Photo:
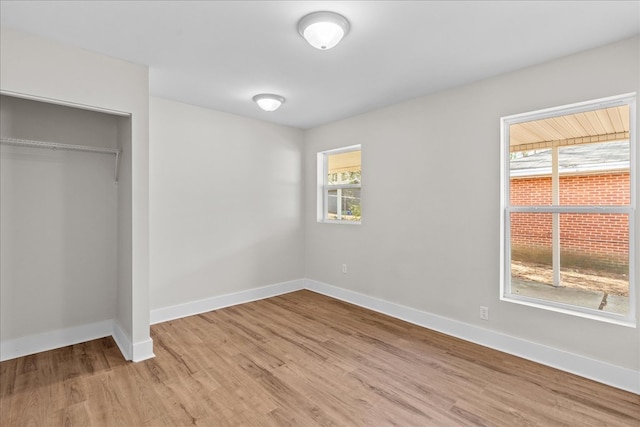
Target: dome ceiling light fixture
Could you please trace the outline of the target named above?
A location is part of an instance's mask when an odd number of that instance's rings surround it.
[[[285,102],[285,98],[281,96],[273,94],[258,94],[253,97],[253,101],[255,101],[262,110],[271,112],[276,110]]]
[[[308,41],[311,46],[321,50],[327,50],[336,46],[349,31],[350,27],[349,21],[343,16],[333,12],[321,11],[308,14],[301,18],[298,24],[298,32]]]

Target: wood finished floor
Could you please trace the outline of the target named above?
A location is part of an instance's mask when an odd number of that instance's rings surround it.
[[[0,363],[0,426],[329,426],[536,426],[640,426],[640,396],[453,338],[307,291],[293,293],[152,326],[156,358],[138,363],[125,362],[110,337]]]

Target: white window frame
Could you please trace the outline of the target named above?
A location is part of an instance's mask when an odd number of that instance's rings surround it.
[[[362,151],[361,144],[333,149],[317,153],[317,169],[318,173],[317,180],[318,185],[317,192],[317,221],[324,223],[346,224],[357,225],[361,224],[361,221],[354,221],[339,219],[328,219],[328,194],[329,190],[338,190],[339,192],[343,189],[354,188],[362,189],[362,182],[359,184],[350,184],[328,185],[328,156],[353,151]],[[342,204],[338,203],[338,215],[340,215],[339,210]]]
[[[637,324],[637,309],[636,304],[638,288],[636,281],[636,222],[635,218],[636,196],[636,92],[621,95],[514,115],[507,116],[500,118],[501,132],[501,160],[500,259],[500,300],[543,309],[635,328]],[[509,130],[511,125],[521,123],[617,106],[619,105],[629,105],[630,121],[630,204],[626,206],[560,206],[556,205],[546,206],[510,206],[510,139]],[[626,316],[562,303],[518,295],[511,292],[511,251],[510,216],[512,212],[561,213],[620,213],[628,215],[629,225],[629,308]]]

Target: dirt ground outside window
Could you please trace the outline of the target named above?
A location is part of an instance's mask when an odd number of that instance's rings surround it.
[[[610,295],[616,295],[628,297],[629,293],[629,281],[628,276],[624,274],[585,269],[583,268],[579,270],[569,268],[560,270],[562,287],[573,288],[591,291],[600,291],[605,292]],[[520,280],[545,284],[552,286],[553,280],[553,272],[551,266],[529,263],[518,261],[512,261],[511,268],[512,277]]]

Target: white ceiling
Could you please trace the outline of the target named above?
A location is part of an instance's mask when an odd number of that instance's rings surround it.
[[[32,33],[150,67],[150,91],[152,95],[300,128],[309,128],[412,98],[542,62],[640,34],[640,1],[342,1],[86,1],[1,1],[0,5],[0,23],[4,26]],[[350,34],[335,48],[328,51],[317,50],[308,45],[296,31],[297,21],[306,14],[317,10],[329,10],[343,14],[351,23]],[[280,110],[270,113],[261,111],[251,100],[253,95],[264,92],[280,94],[287,100]]]

